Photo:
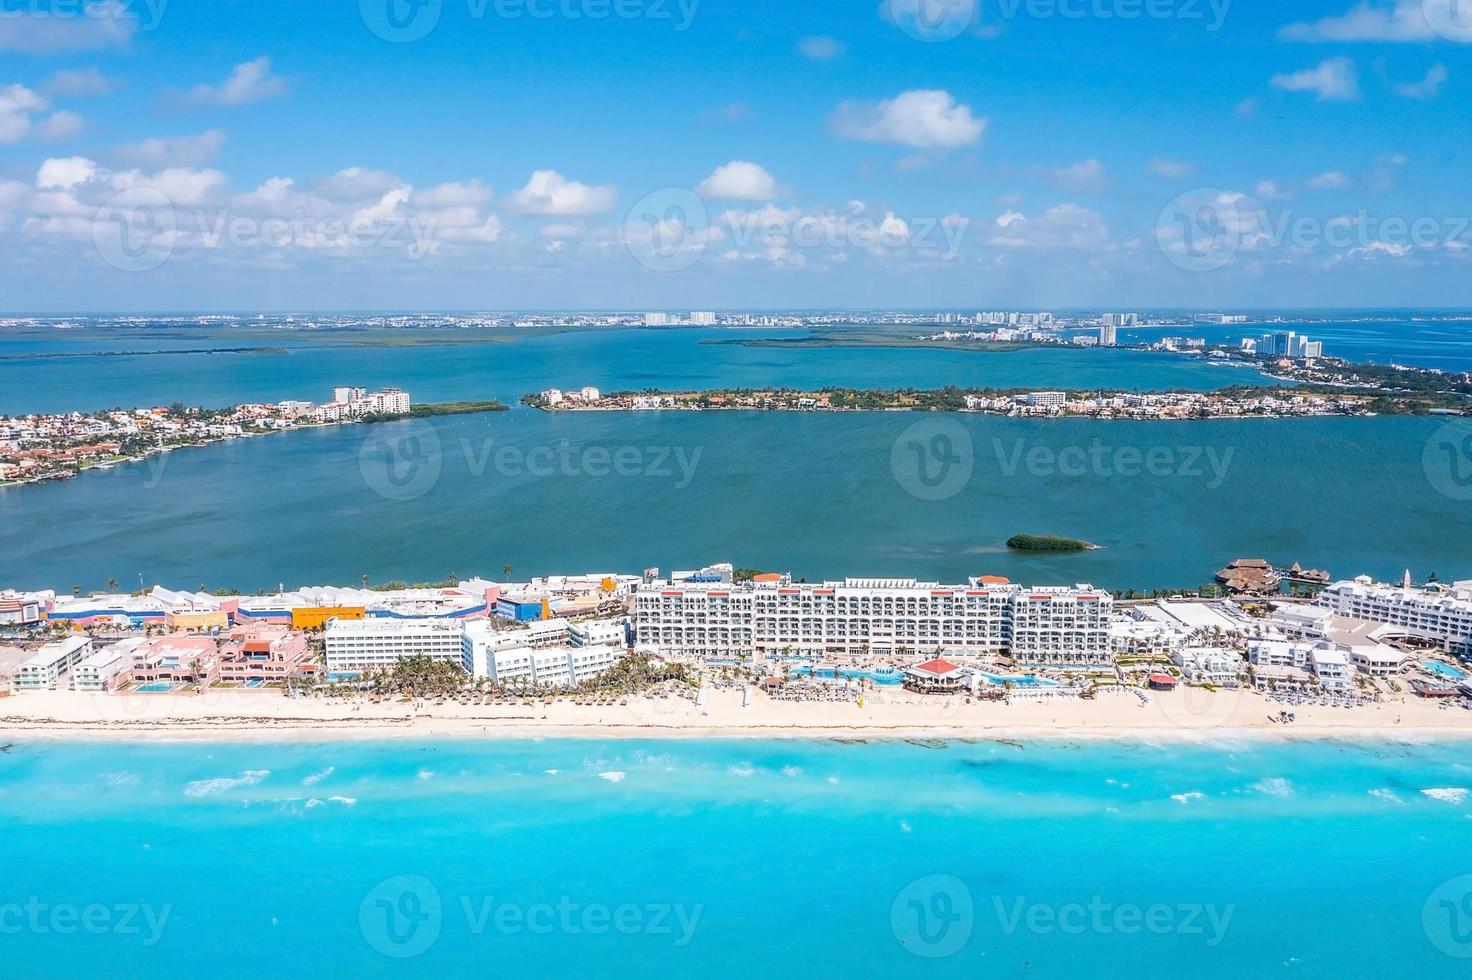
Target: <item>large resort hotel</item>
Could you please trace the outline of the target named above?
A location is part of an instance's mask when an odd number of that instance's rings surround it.
[[[908,579],[854,579],[817,585],[792,585],[786,577],[764,576],[750,584],[658,581],[641,587],[635,597],[636,630],[641,646],[665,655],[697,657],[712,662],[759,663],[772,660],[914,656],[941,650],[964,656],[1009,656],[1018,666],[1082,669],[1110,664],[1111,595],[1086,585],[1072,587],[1025,587],[986,577],[971,579],[966,586],[950,587]]]

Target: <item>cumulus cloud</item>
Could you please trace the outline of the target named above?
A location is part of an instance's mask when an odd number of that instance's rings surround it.
[[[7,86],[0,86],[0,145],[19,142],[30,133],[32,126],[31,114],[47,109],[48,105],[46,100],[24,85],[12,84]]]
[[[75,112],[63,110],[52,114],[36,127],[36,133],[42,139],[50,141],[60,141],[70,139],[82,133],[86,127],[85,119]]]
[[[1358,71],[1353,61],[1344,57],[1325,59],[1316,67],[1273,76],[1271,83],[1273,87],[1290,92],[1313,92],[1319,101],[1353,101],[1359,98]]]
[[[1095,159],[1089,159],[1066,166],[1051,168],[1048,172],[1049,179],[1057,185],[1068,190],[1095,193],[1102,190],[1106,185],[1108,179],[1101,161]]]
[[[1197,169],[1195,162],[1157,158],[1150,161],[1147,165],[1147,171],[1154,176],[1167,180],[1179,180],[1193,176]]]
[[[78,7],[71,3],[55,9],[45,9],[33,4],[4,5],[0,25],[0,51],[13,51],[31,55],[43,55],[126,46],[139,29],[139,21],[127,5],[117,0],[101,0]]]
[[[218,85],[201,84],[195,87],[186,98],[189,103],[203,105],[239,106],[285,96],[289,87],[286,80],[272,73],[271,60],[267,55],[254,60],[236,65],[228,78]]]
[[[814,60],[830,60],[840,56],[846,51],[846,46],[833,38],[824,36],[804,37],[798,44],[797,49],[804,56]]]
[[[1396,84],[1396,92],[1404,97],[1418,99],[1430,99],[1438,95],[1449,76],[1447,67],[1441,63],[1436,63],[1428,71],[1423,80],[1415,83]]]
[[[84,98],[108,95],[122,85],[121,81],[104,76],[96,67],[87,69],[58,71],[43,85],[43,91],[49,96],[59,98]]]
[[[949,92],[942,90],[909,90],[889,100],[872,103],[850,101],[842,103],[829,118],[830,132],[842,138],[872,142],[891,143],[921,148],[951,148],[977,143],[982,135],[989,120],[974,116],[970,107],[958,103]]]
[[[1349,188],[1352,182],[1348,175],[1340,171],[1329,171],[1311,177],[1307,183],[1309,188],[1315,190],[1343,190]]]
[[[526,214],[570,216],[586,215],[606,212],[612,209],[617,197],[617,189],[611,185],[591,186],[567,178],[556,171],[548,169],[535,171],[526,185],[512,195],[511,204],[519,211]]]
[[[1109,230],[1104,218],[1098,212],[1070,203],[1065,203],[1052,208],[1035,220],[1016,210],[1007,210],[995,220],[989,243],[1003,248],[1060,248],[1090,250],[1102,248],[1108,243]]]
[[[138,142],[121,144],[113,149],[112,156],[127,165],[141,167],[195,167],[215,162],[226,139],[226,134],[218,130],[211,130],[200,134],[161,138],[150,138]]]
[[[1450,40],[1472,41],[1472,28],[1459,13],[1461,0],[1362,0],[1344,14],[1327,17],[1316,21],[1294,23],[1278,32],[1281,39],[1315,43],[1338,42],[1411,42],[1434,41],[1444,37]],[[1457,29],[1458,25],[1467,32],[1464,36]]]
[[[737,160],[716,168],[711,174],[697,186],[696,191],[700,196],[711,199],[756,200],[768,200],[781,196],[783,191],[773,176],[763,167],[755,163]]]

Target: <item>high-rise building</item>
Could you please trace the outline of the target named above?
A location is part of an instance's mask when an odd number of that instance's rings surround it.
[[[1117,345],[1117,327],[1111,324],[1106,324],[1100,328],[1098,341],[1100,346],[1112,347]]]
[[[717,321],[715,312],[692,312],[690,315],[690,323],[695,326],[708,326],[715,325]]]

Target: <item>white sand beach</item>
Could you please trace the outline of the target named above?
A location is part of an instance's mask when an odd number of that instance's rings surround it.
[[[1472,738],[1472,712],[1415,699],[1351,709],[1301,706],[1292,725],[1272,721],[1284,707],[1252,691],[1183,690],[1142,699],[1132,693],[1112,694],[1094,700],[1064,699],[1002,703],[873,691],[862,704],[774,701],[753,692],[746,707],[740,690],[711,691],[703,707],[680,699],[633,698],[618,706],[578,705],[566,700],[543,703],[466,704],[283,697],[275,692],[235,690],[196,695],[96,695],[68,692],[31,692],[0,699],[0,739],[124,739],[242,741],[345,740],[349,739],[726,737],[735,738],[1206,738],[1229,735],[1267,738],[1400,737]]]

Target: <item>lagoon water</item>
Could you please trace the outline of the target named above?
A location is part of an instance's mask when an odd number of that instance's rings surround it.
[[[1472,943],[1472,776],[1467,743],[929,743],[552,741],[531,742],[347,743],[276,745],[21,743],[0,756],[0,821],[6,828],[6,887],[0,899],[5,969],[10,976],[376,975],[651,976],[1211,977],[1464,977]],[[89,910],[91,926],[65,925]]]
[[[1435,419],[1382,418],[1153,424],[876,414],[828,415],[761,413],[547,415],[517,406],[511,412],[289,433],[171,453],[63,483],[0,489],[0,582],[11,587],[99,590],[107,582],[256,589],[326,583],[441,580],[450,574],[496,576],[509,563],[519,576],[567,571],[694,567],[721,559],[815,579],[869,574],[952,580],[989,572],[1028,582],[1088,582],[1113,589],[1196,587],[1236,556],[1326,568],[1338,575],[1472,577],[1472,524],[1467,521],[1471,459],[1445,456],[1470,444]],[[291,331],[192,330],[31,331],[0,346],[6,355],[70,353],[60,359],[0,360],[0,411],[327,397],[333,384],[401,385],[423,400],[498,397],[509,403],[542,387],[667,388],[778,384],[879,386],[961,384],[1212,388],[1258,375],[1181,356],[1124,351],[1038,350],[991,354],[923,350],[791,350],[703,344],[761,332],[621,330],[525,337],[514,342],[438,347],[337,346],[342,338]],[[1057,534],[1093,541],[1101,550],[1071,555],[1008,554],[1004,541],[1018,533]],[[85,352],[262,345],[286,346],[292,353],[83,357]],[[1422,346],[1453,358],[1455,349],[1428,334]]]
[[[101,589],[106,581],[251,589],[326,583],[442,580],[451,573],[499,577],[506,563],[520,576],[558,572],[690,568],[721,559],[816,580],[851,575],[893,575],[947,582],[990,572],[1025,582],[1085,582],[1112,589],[1199,587],[1225,562],[1246,554],[1322,567],[1343,575],[1472,577],[1472,529],[1465,499],[1425,464],[1425,448],[1442,426],[1436,419],[1400,418],[1163,423],[1038,422],[981,416],[683,413],[550,415],[520,408],[511,412],[288,433],[181,451],[61,483],[0,489],[0,579],[12,587]],[[1094,542],[1100,551],[1028,556],[1006,551],[1005,541],[1018,533],[1061,534]]]
[[[1256,371],[1207,363],[1185,355],[1043,347],[998,354],[928,349],[777,349],[742,346],[730,340],[803,337],[801,330],[604,330],[522,335],[503,342],[464,342],[509,334],[459,331],[383,331],[347,334],[309,331],[178,328],[167,330],[52,330],[0,340],[0,411],[4,413],[53,412],[182,403],[209,407],[290,399],[327,401],[335,384],[404,388],[420,401],[500,399],[508,404],[548,387],[614,390],[845,386],[861,388],[972,386],[1207,390],[1262,380]],[[440,345],[398,346],[433,339]]]

